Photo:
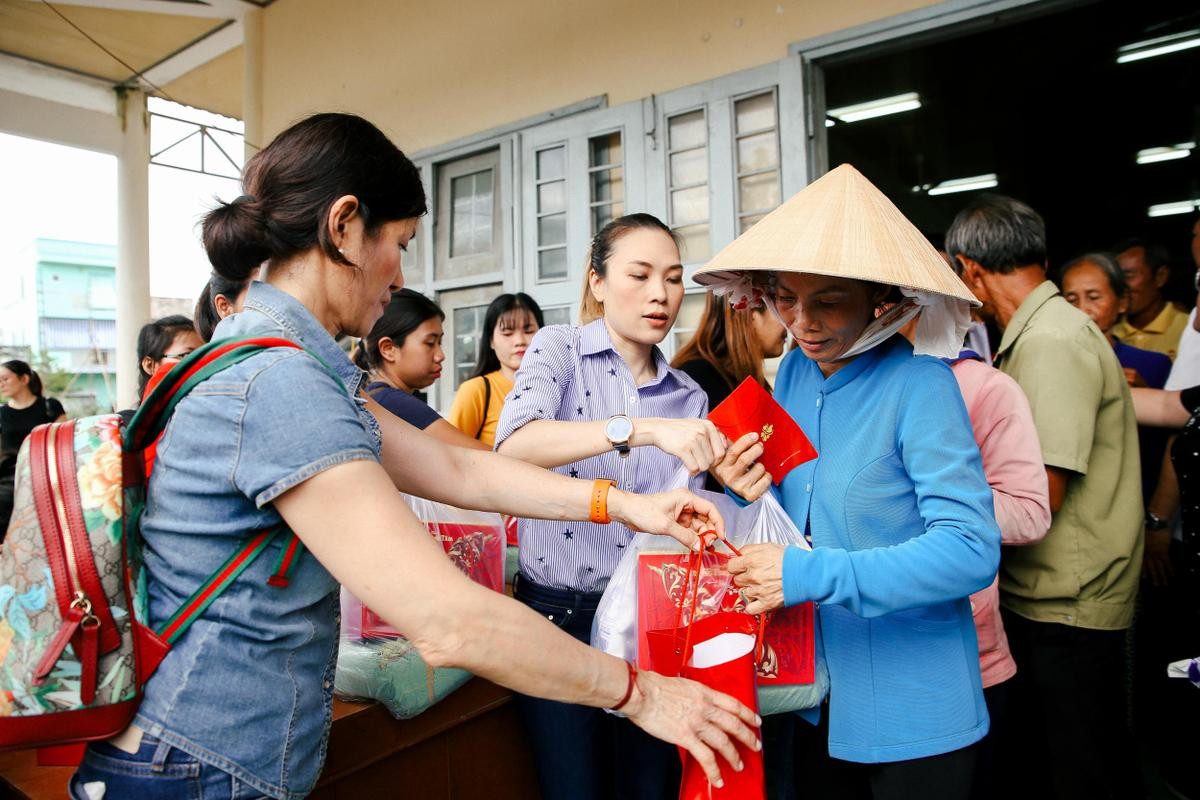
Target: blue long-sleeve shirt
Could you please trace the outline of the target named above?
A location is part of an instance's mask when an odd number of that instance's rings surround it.
[[[949,752],[981,739],[988,727],[968,595],[990,584],[998,568],[1000,535],[993,516],[992,498],[959,389],[950,369],[936,358],[914,357],[909,343],[897,336],[860,356],[827,379],[800,351],[788,355],[778,373],[775,396],[812,439],[820,457],[789,472],[778,489],[782,504],[799,526],[808,526],[814,550],[788,549],[782,577],[787,605],[813,600],[819,604],[823,647],[831,678],[829,751],[833,757],[862,762],[898,761]]]

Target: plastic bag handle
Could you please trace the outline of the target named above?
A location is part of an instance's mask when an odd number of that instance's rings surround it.
[[[715,531],[708,530],[700,534],[701,549],[690,551],[685,579],[684,590],[681,594],[673,630],[672,644],[677,655],[685,656],[689,650],[693,625],[696,621],[698,592],[703,553],[720,541],[737,557],[741,557],[742,553],[738,548],[726,539],[719,538]],[[770,613],[758,615],[758,627],[755,638],[754,661],[756,668],[762,664],[765,647],[765,632]],[[678,633],[686,600],[688,586],[692,586],[692,612],[687,625],[682,651],[677,647]],[[714,537],[711,542],[705,542],[708,536]],[[693,572],[695,576],[695,585],[692,584]],[[680,670],[684,664],[681,658]]]

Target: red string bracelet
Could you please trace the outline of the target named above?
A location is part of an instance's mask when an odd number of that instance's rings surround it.
[[[621,710],[629,701],[632,697],[634,691],[637,674],[637,670],[631,662],[625,662],[628,670],[628,684],[623,698],[614,706],[610,710],[615,712]]]

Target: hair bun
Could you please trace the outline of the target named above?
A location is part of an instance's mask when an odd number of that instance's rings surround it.
[[[221,276],[231,280],[242,281],[248,279],[252,271],[272,255],[266,233],[266,221],[260,203],[251,195],[242,195],[228,203],[221,203],[204,217],[202,229],[202,237],[204,246],[214,270]]]

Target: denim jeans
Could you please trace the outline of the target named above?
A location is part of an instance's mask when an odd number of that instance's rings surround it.
[[[69,793],[71,800],[248,800],[265,796],[228,773],[206,764],[152,736],[144,733],[138,753],[130,754],[105,742],[93,742],[87,749],[82,763],[70,780]]]
[[[678,796],[681,777],[681,761],[677,748],[648,735],[629,721],[599,709],[561,703],[518,695],[517,704],[532,746],[543,800],[673,800]],[[513,595],[579,641],[588,642],[599,596],[550,589],[533,584],[518,573]]]

